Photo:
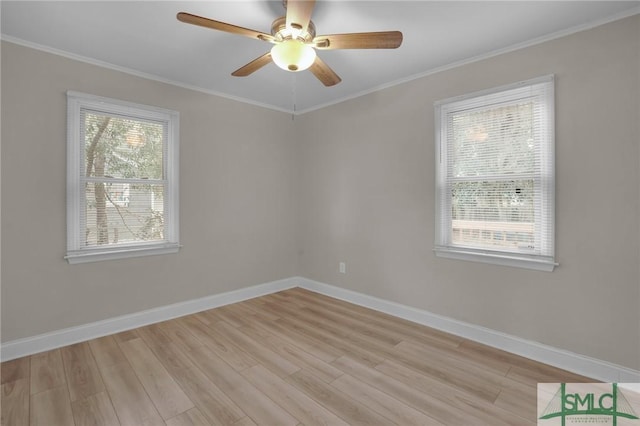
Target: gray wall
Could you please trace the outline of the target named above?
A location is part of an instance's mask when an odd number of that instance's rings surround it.
[[[298,120],[298,162],[300,275],[335,285],[633,368],[640,370],[639,177],[640,161],[638,124],[640,88],[640,16],[630,18],[556,40],[435,74],[305,115]],[[434,254],[434,101],[552,73],[556,75],[556,233],[558,269],[548,273],[438,258]],[[347,275],[338,274],[338,262],[347,262]]]
[[[300,275],[640,370],[640,109],[640,15],[584,32],[425,77],[366,96],[296,117],[220,98],[146,80],[7,43],[2,43],[2,338],[3,342],[287,277]],[[556,74],[557,232],[557,270],[547,273],[436,258],[432,251],[434,227],[434,146],[433,101],[551,73]],[[65,91],[69,89],[178,110],[181,114],[181,237],[184,247],[179,254],[69,266],[65,261]],[[339,261],[347,262],[347,275],[338,274]]]
[[[7,341],[284,278],[295,276],[295,231],[294,150],[290,115],[143,79],[8,43],[2,43],[2,341]],[[63,258],[66,248],[66,90],[74,90],[180,111],[180,176],[181,242],[184,246],[178,254],[74,265],[69,265]]]

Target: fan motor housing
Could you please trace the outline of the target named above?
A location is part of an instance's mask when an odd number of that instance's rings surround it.
[[[286,17],[282,16],[274,20],[272,24],[271,33],[278,41],[282,41],[288,39],[294,39],[294,32],[286,26]],[[310,42],[314,39],[316,35],[316,31],[314,23],[310,21],[306,32],[295,31],[299,33],[295,38],[306,43]]]

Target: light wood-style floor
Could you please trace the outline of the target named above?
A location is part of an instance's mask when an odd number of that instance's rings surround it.
[[[592,380],[397,318],[297,288],[16,360],[2,363],[2,424],[9,426],[32,425],[168,425],[310,425],[314,424],[417,425],[519,425],[536,424],[536,382],[583,382]]]

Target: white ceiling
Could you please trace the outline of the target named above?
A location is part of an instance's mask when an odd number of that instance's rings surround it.
[[[402,47],[390,50],[345,50],[319,51],[319,55],[342,79],[341,84],[326,88],[308,71],[289,73],[270,64],[247,77],[231,77],[231,72],[269,50],[272,45],[257,40],[181,23],[176,18],[177,12],[183,11],[268,33],[273,20],[285,13],[281,1],[236,0],[232,1],[69,1],[1,1],[1,30],[3,39],[55,52],[153,78],[289,112],[305,112],[458,64],[566,34],[640,12],[640,1],[317,1],[312,18],[319,34],[398,30],[405,36]]]

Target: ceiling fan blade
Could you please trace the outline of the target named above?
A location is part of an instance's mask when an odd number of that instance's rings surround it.
[[[315,0],[286,0],[286,24],[287,28],[294,28],[303,32],[307,31],[311,17],[315,4]]]
[[[182,22],[203,27],[245,36],[252,38],[271,42],[275,42],[275,38],[271,35],[254,30],[245,28],[199,16],[184,12],[179,12],[177,15],[177,19]]]
[[[319,56],[316,56],[314,63],[310,67],[309,69],[314,75],[317,78],[326,86],[332,86],[337,84],[341,82],[341,78],[323,61],[321,60]]]
[[[272,53],[268,52],[240,68],[233,72],[232,76],[242,77],[247,76],[258,70],[273,61],[272,60],[271,54]]]
[[[315,37],[312,42],[317,49],[329,50],[330,49],[391,49],[399,47],[404,37],[400,31],[386,31],[384,32],[350,33],[344,34],[322,35]]]

